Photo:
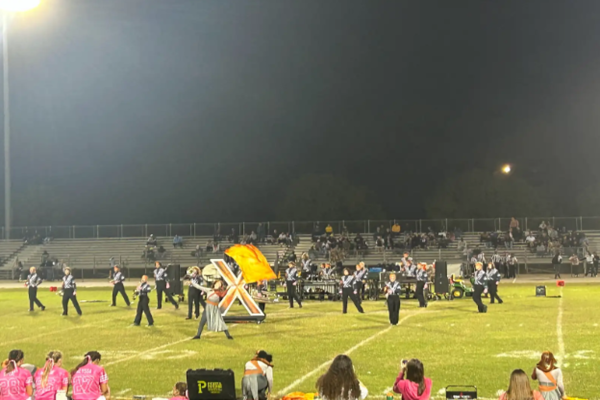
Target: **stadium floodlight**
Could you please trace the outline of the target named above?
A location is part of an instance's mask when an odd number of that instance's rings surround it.
[[[5,226],[4,239],[9,239],[10,235],[12,214],[11,211],[11,189],[10,156],[10,118],[9,95],[9,72],[8,33],[7,35],[9,17],[11,13],[28,11],[36,7],[40,4],[41,0],[0,0],[0,11],[4,11],[2,29],[3,85],[4,115],[4,147],[5,181]]]
[[[21,12],[28,11],[36,7],[40,4],[41,0],[0,0],[0,10],[10,12]]]
[[[511,171],[511,166],[508,164],[507,164],[502,167],[502,172],[505,174],[509,174]]]

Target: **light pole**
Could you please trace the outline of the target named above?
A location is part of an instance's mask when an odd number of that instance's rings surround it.
[[[9,84],[9,64],[8,41],[8,24],[10,13],[28,11],[38,6],[41,0],[0,0],[0,8],[3,12],[2,41],[3,61],[3,85],[4,117],[4,150],[5,172],[5,239],[10,239],[11,221],[12,216],[11,207],[11,187],[10,154],[10,119]]]

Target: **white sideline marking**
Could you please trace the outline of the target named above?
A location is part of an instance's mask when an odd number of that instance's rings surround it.
[[[298,385],[302,383],[307,379],[314,375],[332,363],[333,360],[330,360],[323,363],[314,369],[293,382],[288,386],[284,388],[279,391],[278,396],[282,396],[287,393]],[[387,332],[391,330],[394,327],[390,326],[382,330],[365,339],[343,353],[344,355],[348,355],[369,342]],[[423,311],[419,311],[413,314],[407,315],[399,321],[398,325],[400,325],[408,319],[412,317],[421,313]],[[374,398],[377,396],[369,396]]]
[[[115,394],[117,396],[121,396],[131,391],[131,389],[125,389]]]
[[[86,324],[88,325],[75,326],[61,330],[57,330],[48,332],[41,334],[12,341],[1,343],[0,342],[0,347],[5,346],[11,344],[18,343],[29,340],[34,339],[36,339],[59,333],[61,333],[77,329],[86,328],[92,327],[94,325],[90,324]]]
[[[559,306],[557,318],[557,328],[558,354],[558,360],[557,360],[562,367],[566,367],[567,366],[562,364],[565,359],[565,346],[563,336],[562,324],[563,314],[563,288],[561,285],[560,293]]]
[[[385,395],[393,390],[393,387],[388,387],[390,388],[386,388],[383,392],[382,394]]]
[[[105,366],[109,366],[117,364],[137,358],[143,357],[144,355],[151,354],[163,349],[182,343],[193,340],[189,337],[178,341],[172,342],[153,348],[140,352],[136,354],[107,363],[102,364]],[[215,332],[210,331],[203,333],[202,338],[210,334],[212,334]],[[238,324],[228,325],[228,328],[232,328]],[[219,332],[221,334],[223,333]]]

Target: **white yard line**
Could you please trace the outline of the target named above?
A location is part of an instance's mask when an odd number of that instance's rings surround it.
[[[136,359],[146,354],[152,353],[172,346],[192,340],[193,339],[189,337],[178,341],[171,342],[154,348],[152,348],[144,351],[127,357],[123,358],[107,363],[103,363],[103,366],[109,366],[117,364],[134,359]],[[203,338],[208,335],[209,335],[215,332],[207,332],[202,335]],[[229,325],[229,329],[237,325],[236,324],[232,324],[234,325]],[[222,331],[217,333],[222,334]],[[199,339],[200,341],[203,339]]]
[[[328,360],[314,369],[293,382],[288,386],[284,388],[279,391],[278,396],[282,396],[286,394],[291,390],[302,383],[309,378],[313,376],[323,369],[330,365],[333,360]],[[390,326],[376,333],[360,342],[343,353],[344,355],[349,355],[359,348],[389,331],[394,327]],[[398,325],[400,325],[408,319],[423,312],[422,310],[412,314],[408,315],[403,318],[399,321]]]
[[[566,367],[566,365],[563,365],[565,358],[565,346],[563,336],[562,322],[563,318],[563,287],[561,286],[560,290],[560,294],[556,327],[557,331],[558,351],[558,362],[562,367]]]

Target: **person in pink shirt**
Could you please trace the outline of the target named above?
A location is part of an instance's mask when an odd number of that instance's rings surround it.
[[[52,351],[47,354],[46,362],[43,368],[37,370],[34,377],[35,385],[35,400],[57,400],[61,398],[65,399],[69,384],[69,375],[67,371],[62,368],[62,353],[58,351]]]
[[[72,396],[73,400],[110,400],[110,389],[108,385],[108,377],[103,367],[99,365],[101,360],[101,354],[96,351],[91,351],[86,354],[84,360],[71,372],[72,380]]]
[[[430,378],[425,378],[423,364],[417,359],[412,359],[407,362],[405,359],[402,363],[400,372],[393,387],[393,391],[402,395],[402,400],[426,400],[430,399],[432,386],[432,382]]]
[[[20,350],[12,350],[9,354],[8,359],[2,363],[2,369],[0,372],[0,400],[29,400],[33,392],[32,386],[33,382],[31,374],[27,369],[21,368],[24,358],[24,353]]]
[[[173,397],[169,400],[188,400],[187,388],[187,384],[184,382],[177,382],[174,387],[173,390]]]

